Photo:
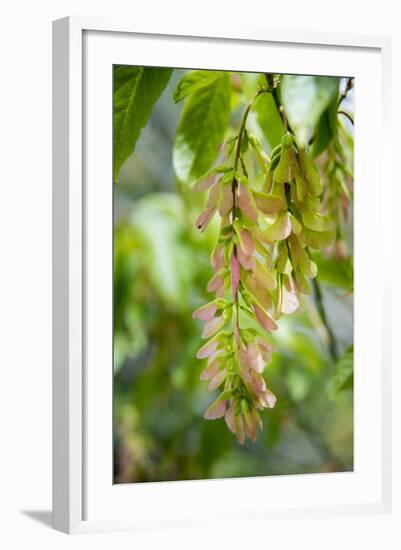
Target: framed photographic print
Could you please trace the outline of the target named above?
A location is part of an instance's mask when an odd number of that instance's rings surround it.
[[[83,18],[68,18],[54,22],[54,185],[53,218],[54,527],[67,532],[196,524],[233,517],[246,521],[317,514],[350,514],[388,511],[390,504],[390,361],[383,312],[391,297],[385,292],[385,250],[380,244],[389,230],[384,207],[389,194],[388,128],[389,40],[384,38],[281,32],[222,32],[149,29]],[[372,250],[383,249],[383,262],[372,260]]]

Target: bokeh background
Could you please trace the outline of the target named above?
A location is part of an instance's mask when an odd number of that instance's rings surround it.
[[[210,299],[205,287],[211,275],[209,256],[217,235],[217,219],[203,235],[194,228],[194,221],[205,204],[205,196],[182,186],[175,179],[172,164],[172,148],[182,106],[172,101],[173,90],[186,71],[175,70],[169,84],[161,96],[131,155],[122,168],[118,183],[114,190],[114,483],[121,483],[344,471],[353,470],[353,392],[351,383],[343,384],[338,375],[338,366],[329,353],[327,331],[321,320],[313,296],[306,297],[301,311],[281,318],[274,339],[279,350],[265,372],[269,386],[278,398],[275,409],[262,412],[264,428],[255,441],[240,447],[223,420],[205,421],[202,414],[216,396],[207,392],[207,384],[198,379],[204,363],[194,357],[200,345],[201,323],[192,319],[192,311]],[[319,277],[327,319],[332,329],[343,368],[352,369],[353,319],[352,287],[353,283],[352,256],[341,260],[323,254],[318,257]],[[348,112],[353,112],[353,94],[351,90],[344,105]],[[348,246],[352,253],[352,212],[347,233]],[[231,124],[236,127],[244,106],[239,104]],[[250,116],[249,125],[263,143],[263,138]]]

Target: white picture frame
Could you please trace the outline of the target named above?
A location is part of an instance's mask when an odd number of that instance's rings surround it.
[[[53,526],[67,533],[120,529],[136,529],[151,526],[189,525],[203,522],[199,512],[209,495],[224,494],[232,504],[227,513],[232,518],[261,521],[267,517],[308,517],[312,515],[333,515],[383,513],[391,509],[391,365],[388,316],[382,315],[392,299],[383,289],[389,286],[385,271],[373,274],[371,282],[360,276],[357,264],[356,285],[356,314],[360,308],[360,338],[371,342],[369,353],[356,355],[356,388],[358,384],[358,360],[366,366],[367,382],[363,393],[356,391],[356,455],[359,465],[352,474],[336,474],[314,482],[314,475],[153,484],[141,484],[113,489],[108,452],[111,448],[110,412],[112,362],[108,380],[105,369],[97,381],[91,374],[94,340],[105,341],[111,319],[111,296],[104,304],[104,324],[93,322],[93,304],[101,287],[91,283],[92,264],[107,266],[112,256],[100,255],[93,238],[95,225],[102,232],[99,213],[110,209],[112,181],[95,197],[92,186],[85,183],[94,177],[90,159],[96,153],[104,158],[102,178],[111,154],[111,113],[99,118],[96,129],[100,141],[94,138],[93,117],[105,103],[111,90],[104,86],[98,101],[88,102],[86,86],[90,88],[92,79],[102,80],[106,74],[101,63],[153,64],[185,67],[188,62],[179,51],[193,47],[193,64],[202,68],[233,68],[227,49],[235,47],[237,63],[243,49],[256,51],[253,64],[245,68],[258,70],[262,48],[275,48],[289,58],[285,72],[296,72],[296,60],[287,54],[297,47],[317,70],[313,74],[322,73],[323,54],[328,74],[340,74],[336,65],[354,56],[356,71],[360,62],[361,83],[368,65],[377,72],[376,88],[370,91],[371,125],[382,134],[381,150],[376,152],[376,166],[371,165],[369,138],[360,131],[360,151],[366,159],[366,168],[357,160],[356,179],[379,177],[376,199],[391,195],[389,148],[390,103],[389,99],[391,41],[386,37],[360,36],[255,29],[247,30],[183,29],[169,24],[165,29],[78,17],[69,17],[54,22],[53,41]],[[359,227],[361,267],[368,258],[362,230],[368,216],[377,206],[375,199],[357,192],[355,205],[357,237]],[[265,505],[260,501],[244,507],[235,506],[235,494],[239,493],[247,499],[266,479],[272,495],[291,494],[293,505],[287,506],[285,498]],[[368,283],[377,291],[369,304],[376,316],[373,327],[362,321],[369,312],[363,294],[369,291]],[[382,203],[376,215],[381,222],[375,240],[390,231]],[[133,40],[143,41],[143,48],[134,48],[138,55],[134,60],[127,45]],[[356,94],[356,117],[369,106]],[[108,273],[98,284],[109,289],[112,265]],[[364,431],[361,414],[369,415],[370,433]],[[369,436],[374,449],[368,461],[364,462]],[[111,244],[108,226],[103,231],[107,249]],[[93,421],[95,411],[103,429],[99,431]],[[105,397],[107,406],[101,408],[97,394]],[[135,501],[141,504],[135,513],[130,512]],[[107,361],[108,348],[98,352]],[[388,243],[382,254],[390,254]]]

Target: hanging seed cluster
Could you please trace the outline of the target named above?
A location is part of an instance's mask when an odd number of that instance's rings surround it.
[[[193,317],[204,322],[202,337],[208,341],[198,350],[197,357],[208,362],[201,374],[201,380],[208,381],[208,390],[220,390],[218,397],[205,413],[207,419],[224,418],[228,427],[242,445],[247,437],[254,440],[262,425],[260,410],[274,407],[277,399],[267,386],[264,372],[276,350],[269,335],[278,329],[277,320],[284,314],[291,314],[299,308],[301,295],[311,293],[308,279],[317,276],[317,268],[308,250],[325,248],[334,242],[335,232],[332,219],[319,213],[323,189],[318,173],[305,150],[297,147],[295,136],[286,131],[281,142],[268,157],[255,137],[247,132],[245,125],[248,107],[239,134],[226,142],[224,163],[217,166],[202,180],[194,186],[197,191],[208,190],[208,198],[205,210],[196,221],[197,228],[202,232],[217,213],[221,218],[219,236],[211,255],[213,274],[206,289],[215,295],[214,299],[194,312]],[[243,156],[245,149],[255,158],[263,176],[263,189],[256,190],[249,179]]]

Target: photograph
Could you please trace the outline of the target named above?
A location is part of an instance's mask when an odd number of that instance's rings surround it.
[[[112,137],[113,164],[110,168],[110,185],[113,190],[113,338],[113,480],[116,484],[347,472],[354,470],[353,317],[354,268],[353,191],[355,91],[353,75],[331,76],[113,65]]]

